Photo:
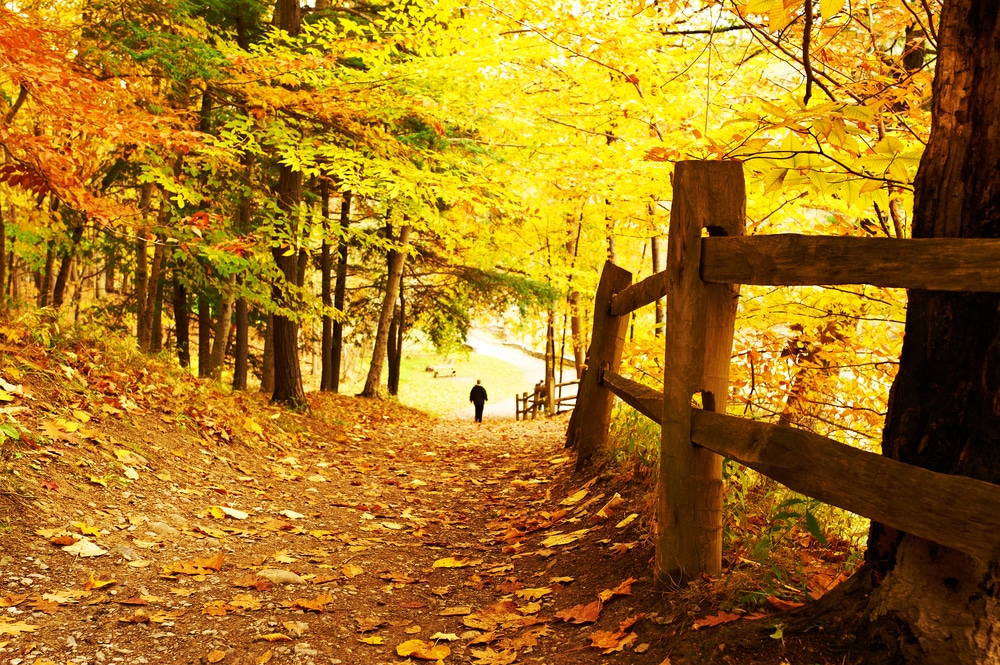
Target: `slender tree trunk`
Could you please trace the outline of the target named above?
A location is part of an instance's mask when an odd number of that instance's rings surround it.
[[[651,249],[652,270],[654,274],[661,272],[665,269],[661,248],[661,238],[654,236],[650,239]],[[655,301],[654,308],[655,321],[654,336],[658,337],[662,335],[665,322],[665,298],[659,298]]]
[[[399,292],[399,300],[398,305],[395,309],[389,334],[389,346],[388,350],[389,360],[388,388],[389,394],[394,396],[398,395],[401,372],[403,341],[405,334],[405,301],[403,285],[401,281]]]
[[[341,372],[343,349],[343,318],[345,314],[347,268],[348,268],[349,248],[347,233],[350,222],[351,208],[353,196],[351,191],[344,191],[342,195],[340,221],[341,233],[338,245],[338,259],[334,292],[334,307],[338,313],[338,317],[333,323],[331,346],[331,388],[332,392],[338,392]]]
[[[163,307],[163,293],[165,281],[164,276],[164,272],[161,268],[157,270],[157,276],[155,294],[155,300],[153,304],[153,316],[151,330],[150,353],[158,353],[162,351],[163,347],[162,315]]]
[[[944,473],[959,474],[1000,485],[1000,294],[910,291],[900,368],[892,388],[882,446],[885,456]],[[997,133],[1000,121],[1000,4],[970,0],[947,0],[943,3],[938,39],[931,134],[916,177],[913,228],[914,237],[1000,238],[1000,137]],[[871,593],[867,617],[870,621],[864,643],[873,652],[869,662],[970,664],[1000,661],[1000,562],[979,560],[873,522],[865,571],[881,584]]]
[[[261,385],[260,392],[267,394],[273,394],[275,382],[274,363],[273,320],[273,315],[268,315],[264,332],[264,347],[262,356],[261,379]]]
[[[210,375],[211,355],[211,335],[213,324],[211,313],[211,304],[206,294],[199,293],[197,298],[198,316],[198,378],[206,378]]]
[[[145,312],[149,299],[147,293],[149,286],[148,238],[150,231],[148,218],[153,189],[152,183],[147,183],[142,186],[141,190],[139,207],[142,215],[142,226],[138,229],[135,244],[135,291],[136,313],[136,337],[138,345],[144,352],[148,351],[149,334],[145,327],[147,323]]]
[[[154,247],[153,258],[149,273],[148,280],[142,289],[137,288],[137,297],[144,302],[139,309],[140,313],[138,329],[139,333],[139,347],[145,354],[153,351],[154,323],[157,308],[158,294],[160,287],[166,237],[160,234]],[[161,208],[160,216],[165,220],[166,214],[165,208]],[[147,251],[143,249],[143,254]]]
[[[555,340],[555,310],[550,308],[548,312],[547,320],[546,349],[545,383],[546,387],[546,412],[550,415],[554,414],[555,384],[556,347]]]
[[[323,238],[321,248],[320,264],[321,298],[325,310],[333,306],[332,291],[332,262],[331,247],[329,241],[329,216],[330,194],[328,181],[323,180],[321,184],[321,199]],[[322,317],[321,348],[321,370],[320,391],[329,391],[334,390],[332,349],[333,343],[333,319],[329,312],[324,310]]]
[[[38,281],[38,306],[42,308],[47,307],[50,303],[50,299],[52,287],[52,275],[55,253],[55,241],[53,240],[48,242],[45,264],[43,270]]]
[[[411,229],[410,225],[404,225],[401,229],[397,242],[399,249],[389,252],[387,282],[380,317],[378,324],[371,363],[364,388],[360,395],[364,397],[378,397],[381,377],[386,358],[389,329],[401,280]]]
[[[173,312],[176,335],[176,349],[180,366],[184,368],[190,367],[189,315],[187,289],[181,281],[178,272],[179,268],[175,266],[172,272],[173,292]]]
[[[0,205],[0,311],[5,310],[8,304],[8,290],[6,290],[8,270],[7,243],[7,234],[5,217],[2,205]]]
[[[249,310],[247,301],[242,295],[238,295],[234,306],[235,312],[235,338],[233,379],[232,386],[234,390],[246,390],[249,370]],[[237,212],[237,229],[242,234],[250,233],[252,220],[251,199],[249,195],[242,195]],[[242,163],[248,180],[252,177],[253,155],[247,151],[242,157]],[[237,280],[238,292],[242,292],[243,277],[239,276]]]
[[[234,354],[234,362],[233,389],[243,391],[247,390],[247,383],[249,367],[249,325],[248,306],[245,298],[238,298],[235,303],[236,334]]]
[[[220,304],[218,317],[215,324],[212,347],[210,352],[208,374],[212,378],[216,380],[220,379],[224,364],[232,319],[233,307],[235,298],[233,290],[235,286],[236,275],[232,275],[226,289],[220,295]]]
[[[63,252],[59,269],[53,286],[52,303],[54,307],[60,308],[64,301],[65,291],[73,263],[75,259],[77,249],[82,238],[84,230],[84,221],[81,215],[73,229],[70,241],[70,246]]]

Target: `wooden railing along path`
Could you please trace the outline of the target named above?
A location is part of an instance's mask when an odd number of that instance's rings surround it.
[[[722,456],[729,457],[801,493],[974,556],[1000,561],[1000,486],[960,476],[938,473],[854,448],[819,435],[725,415],[729,366],[739,285],[820,285],[859,284],[929,290],[1000,292],[1000,239],[894,239],[784,235],[744,236],[745,192],[742,165],[736,162],[680,162],[676,167],[669,234],[667,270],[632,285],[630,272],[607,262],[597,290],[592,340],[576,406],[567,431],[567,445],[577,448],[578,468],[607,443],[612,404],[615,395],[661,425],[655,569],[658,578],[680,584],[702,573],[721,573],[723,488]],[[618,375],[629,312],[667,296],[664,388],[661,393]],[[703,409],[692,407],[694,393],[701,393]]]
[[[532,393],[524,392],[520,395],[515,395],[515,420],[521,420],[534,419],[548,408],[548,400],[546,392],[537,387]],[[553,385],[555,392],[552,402],[553,415],[569,411],[575,407],[579,382],[574,380]],[[563,394],[563,389],[570,386],[578,386],[571,394]]]

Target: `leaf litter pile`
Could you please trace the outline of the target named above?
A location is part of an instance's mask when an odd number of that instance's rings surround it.
[[[734,662],[722,643],[704,647],[698,630],[742,618],[719,608],[709,579],[683,594],[668,594],[651,581],[650,493],[644,484],[613,472],[574,475],[571,456],[563,449],[565,418],[513,421],[436,420],[390,402],[313,394],[308,413],[292,413],[269,405],[260,394],[222,395],[208,382],[133,367],[73,351],[23,347],[0,368],[0,406],[6,418],[5,530],[0,537],[0,662],[22,665],[126,663],[439,663],[627,663]],[[774,622],[754,628],[772,654],[756,662],[788,662],[773,634]],[[818,572],[819,585],[832,586],[830,575]]]

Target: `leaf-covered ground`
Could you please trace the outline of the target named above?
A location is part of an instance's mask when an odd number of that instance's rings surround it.
[[[94,348],[48,349],[19,345],[16,333],[6,330],[0,390],[8,437],[0,560],[0,662],[18,665],[129,663],[478,663],[807,663],[843,662],[817,635],[781,635],[780,616],[758,613],[758,621],[721,609],[715,580],[700,581],[684,592],[668,593],[653,584],[648,485],[612,470],[574,476],[571,456],[563,449],[564,417],[517,423],[510,420],[433,419],[389,402],[315,394],[308,413],[296,414],[272,407],[259,394],[224,396],[209,384],[105,358]],[[816,567],[815,579],[829,584],[829,571]]]

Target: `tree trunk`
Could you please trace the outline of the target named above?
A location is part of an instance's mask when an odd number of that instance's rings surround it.
[[[210,372],[211,360],[211,334],[213,326],[210,302],[205,294],[199,293],[197,298],[198,314],[198,378],[207,378]]]
[[[173,296],[172,301],[176,335],[176,347],[179,363],[182,368],[188,368],[190,364],[189,315],[186,286],[180,281],[177,266],[172,270]]]
[[[330,194],[328,181],[324,179],[321,184],[321,213],[323,236],[320,258],[321,298],[324,309],[322,317],[321,347],[321,366],[320,391],[333,391],[333,370],[332,355],[333,321],[332,317],[328,310],[333,306],[332,293],[332,262],[331,247],[329,241],[329,232],[330,228],[329,219]]]
[[[404,292],[401,282],[399,292],[399,300],[398,305],[395,309],[389,334],[389,346],[388,350],[389,360],[388,388],[389,394],[394,396],[398,395],[401,372],[401,366],[403,342],[405,334],[405,303]]]
[[[60,308],[64,301],[66,286],[68,282],[73,262],[75,260],[76,252],[83,235],[85,218],[81,214],[70,213],[74,220],[69,247],[62,252],[60,266],[53,286],[52,301],[53,307]]]
[[[585,362],[584,343],[582,337],[582,321],[579,300],[580,295],[578,291],[572,291],[569,299],[570,315],[571,338],[574,357],[574,365],[577,380],[581,379]]]
[[[220,304],[218,318],[216,319],[212,345],[209,360],[208,375],[215,380],[219,380],[223,369],[232,318],[233,306],[235,298],[233,290],[237,276],[233,275],[225,291],[220,294]]]
[[[0,204],[0,311],[5,310],[8,304],[7,277],[8,266],[7,249],[7,233],[4,212]]]
[[[892,388],[882,446],[884,456],[945,473],[958,474],[1000,484],[1000,295],[996,294],[910,290],[900,367]],[[915,180],[913,237],[1000,238],[1000,138],[995,131],[1000,125],[1000,21],[997,2],[950,0],[943,3],[933,93],[933,118],[931,134]],[[1000,579],[998,562],[978,560],[874,522],[870,530],[866,570],[880,583],[869,599],[867,645],[883,647],[870,662],[971,664],[1000,661],[1000,601],[996,592]]]
[[[135,244],[135,275],[136,327],[136,338],[140,349],[144,351],[148,350],[148,331],[144,329],[147,321],[145,314],[149,278],[148,241],[149,230],[148,217],[153,188],[152,183],[145,183],[141,189],[139,206],[142,216],[142,226],[137,230]]]
[[[163,347],[162,315],[163,305],[162,299],[165,281],[162,268],[158,268],[157,273],[155,296],[153,307],[150,347],[150,353],[158,353],[162,351]]]
[[[338,247],[338,258],[333,304],[338,313],[338,317],[333,323],[331,346],[331,392],[338,392],[343,352],[343,318],[345,311],[346,289],[346,283],[349,253],[347,230],[350,223],[350,215],[352,200],[352,194],[349,190],[342,194],[340,222],[341,232]]]
[[[50,303],[50,299],[52,287],[52,274],[55,252],[55,241],[51,240],[48,244],[45,263],[43,270],[38,281],[38,306],[42,308],[47,307]]]
[[[234,353],[233,390],[246,391],[249,365],[249,325],[248,306],[245,298],[238,298],[235,303],[235,317],[236,337]]]
[[[551,307],[548,311],[546,342],[545,384],[546,390],[546,413],[551,416],[554,412],[554,405],[555,367],[556,363],[555,342],[555,312]]]
[[[275,381],[274,374],[273,315],[268,315],[264,332],[264,346],[261,365],[261,385],[260,392],[267,394],[273,394]]]
[[[400,284],[411,228],[408,224],[401,228],[398,240],[398,249],[390,252],[388,256],[388,271],[386,288],[377,329],[372,359],[365,385],[360,395],[364,397],[378,397],[382,371],[385,363],[389,333],[389,329]],[[391,236],[391,227],[388,232]]]
[[[298,324],[292,317],[279,311],[272,315],[274,386],[272,402],[283,404],[296,408],[305,405],[306,399],[302,384],[298,345]],[[296,305],[293,293],[297,286],[299,272],[298,263],[298,254],[282,243],[272,248],[272,255],[284,279],[272,286],[272,298],[277,307],[284,310],[294,309]],[[296,226],[294,218],[301,196],[302,174],[282,165],[277,190],[279,206],[286,216],[285,224],[290,235],[294,234]]]
[[[651,250],[652,270],[653,274],[658,273],[665,269],[663,262],[661,250],[661,242],[659,237],[654,236],[650,239],[651,245]],[[655,308],[654,313],[655,319],[654,336],[658,337],[662,335],[665,321],[665,298],[658,298],[655,302],[654,306]]]

